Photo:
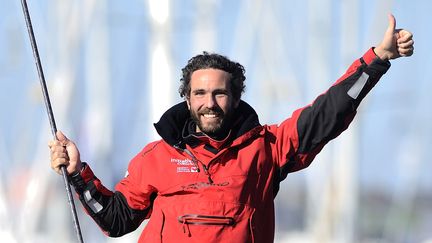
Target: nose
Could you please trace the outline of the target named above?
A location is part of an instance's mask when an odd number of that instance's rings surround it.
[[[209,94],[207,97],[206,102],[207,109],[208,108],[212,108],[216,106],[216,100],[214,95]]]

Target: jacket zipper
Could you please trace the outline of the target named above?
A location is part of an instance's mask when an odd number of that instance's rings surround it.
[[[192,161],[197,168],[197,172],[200,172],[200,169],[199,164],[201,164],[203,168],[205,174],[207,175],[209,183],[212,184],[213,184],[213,181],[209,172],[209,166],[207,166],[195,157],[192,152],[187,149],[183,149],[179,147],[176,146],[174,147],[180,150],[185,152],[191,157]]]
[[[205,164],[201,163],[203,167],[204,171],[208,178],[208,180],[210,184],[213,184],[213,181],[210,174],[208,170],[208,168]]]
[[[191,233],[189,227],[189,225],[210,225],[231,226],[235,224],[234,218],[230,217],[220,216],[210,216],[206,215],[190,214],[186,214],[188,215],[183,215],[178,217],[178,222],[182,224],[183,229],[183,233],[187,234],[189,238],[190,236],[191,238]]]
[[[199,215],[197,214],[187,214],[178,217],[178,222],[183,224],[184,225],[190,224],[197,225],[224,225],[229,226],[234,225],[234,218],[231,217],[219,216]]]

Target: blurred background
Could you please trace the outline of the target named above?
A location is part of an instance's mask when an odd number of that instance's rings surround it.
[[[348,130],[324,149],[308,169],[289,175],[282,185],[276,201],[276,242],[432,242],[432,165],[429,152],[432,148],[432,91],[431,22],[432,2],[427,0],[408,1],[374,0],[178,0],[133,0],[127,1],[81,0],[67,1],[40,0],[28,2],[30,12],[58,128],[79,145],[82,159],[89,162],[98,177],[111,189],[124,176],[129,160],[149,142],[159,138],[152,125],[168,107],[181,101],[177,91],[182,68],[189,58],[204,51],[217,52],[243,64],[246,68],[247,86],[243,99],[256,109],[263,124],[279,123],[296,109],[308,104],[340,77],[351,63],[371,47],[379,43],[388,24],[387,14],[392,12],[397,20],[397,26],[412,30],[416,43],[414,56],[392,61],[392,67],[360,106],[357,117]],[[20,1],[0,0],[0,241],[8,243],[23,242],[76,242],[71,215],[62,179],[50,169],[47,142],[52,139]],[[106,238],[93,221],[83,213],[81,205],[76,202],[85,242],[136,242],[141,230],[117,239]]]

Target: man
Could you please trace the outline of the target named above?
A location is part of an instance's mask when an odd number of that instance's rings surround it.
[[[389,60],[414,54],[412,34],[405,30],[395,30],[395,18],[390,14],[388,28],[381,43],[375,48],[371,48],[359,59],[355,61],[344,75],[331,87],[311,104],[294,112],[292,116],[278,125],[260,125],[256,111],[241,99],[245,79],[243,66],[220,55],[206,53],[193,57],[184,68],[180,94],[186,101],[169,108],[155,126],[162,139],[148,144],[129,164],[127,176],[116,185],[114,193],[105,188],[93,173],[88,164],[81,162],[79,152],[75,144],[58,131],[57,140],[50,142],[52,168],[60,174],[60,165],[66,165],[72,183],[87,212],[107,235],[114,237],[123,235],[136,229],[144,219],[150,219],[138,242],[272,242],[274,238],[274,199],[278,191],[280,182],[290,173],[307,167],[324,145],[344,131],[352,120],[361,101],[390,66]]]

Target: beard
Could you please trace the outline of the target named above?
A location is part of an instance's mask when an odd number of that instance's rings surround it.
[[[205,108],[201,110],[197,111],[191,110],[190,113],[193,120],[196,124],[200,131],[211,137],[218,137],[220,138],[229,131],[230,127],[231,119],[233,115],[233,110],[231,106],[225,113],[222,109],[218,108],[220,107],[216,107],[211,109]],[[204,121],[204,114],[209,115],[213,115],[216,116],[208,121]]]

